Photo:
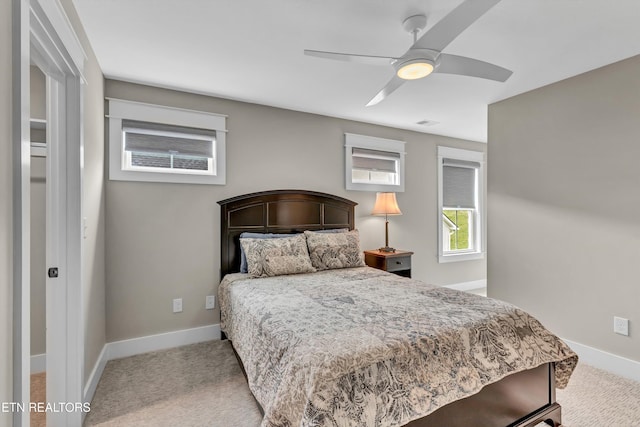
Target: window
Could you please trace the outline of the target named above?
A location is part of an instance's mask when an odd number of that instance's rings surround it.
[[[215,114],[126,101],[109,99],[109,167],[110,179],[117,180],[210,184],[225,184],[225,116]]]
[[[400,156],[398,153],[352,147],[352,183],[392,185],[398,185],[399,181],[399,164]]]
[[[404,192],[404,142],[347,133],[345,137],[345,160],[346,168],[345,172],[346,184],[346,189],[353,190],[384,192]]]
[[[439,262],[458,261],[483,258],[485,249],[484,232],[485,228],[484,199],[484,154],[480,152],[442,147],[438,147],[438,168],[439,186],[438,197],[439,203],[438,228]]]

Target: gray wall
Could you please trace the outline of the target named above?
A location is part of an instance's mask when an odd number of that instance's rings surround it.
[[[30,117],[34,119],[46,120],[46,78],[42,71],[36,66],[31,65],[30,70]]]
[[[30,229],[30,275],[31,281],[30,324],[31,334],[30,339],[31,355],[37,355],[46,353],[46,292],[45,284],[46,260],[46,158],[31,156],[31,166]],[[45,77],[39,68],[31,65],[30,94],[30,117],[37,119],[46,119],[46,84]],[[34,133],[32,129],[31,141],[34,141]]]
[[[31,286],[30,322],[31,337],[30,335],[31,355],[37,355],[46,353],[46,289],[45,285],[46,279],[46,164],[46,158],[31,156],[31,193],[30,200],[31,204],[30,233],[30,256]]]
[[[640,157],[640,60],[639,56],[491,105],[489,109],[488,225],[489,229],[488,294],[512,302],[533,313],[562,337],[635,360],[640,360],[640,339],[636,327],[640,322],[640,264],[639,260],[640,234],[640,169],[637,164]],[[613,334],[612,327],[614,314],[631,320],[630,337]]]
[[[384,245],[384,219],[370,214],[376,193],[348,191],[344,188],[344,133],[348,132],[406,141],[406,192],[398,194],[398,201],[404,215],[390,218],[390,244],[398,248],[414,251],[413,277],[440,285],[485,279],[486,262],[482,260],[444,264],[437,263],[437,196],[436,145],[444,145],[481,151],[487,148],[484,144],[366,124],[287,110],[108,80],[104,96],[207,111],[229,115],[227,127],[227,186],[167,184],[107,181],[107,341],[113,341],[210,324],[219,323],[219,312],[204,310],[205,295],[216,294],[219,277],[219,200],[251,192],[274,189],[295,188],[332,193],[357,201],[356,224],[360,230],[363,250]],[[184,312],[172,314],[171,300],[182,296]]]
[[[12,324],[13,306],[12,295],[13,265],[12,248],[13,230],[12,211],[13,207],[12,198],[12,153],[11,146],[12,130],[11,119],[12,63],[11,52],[12,38],[11,29],[12,2],[2,1],[0,5],[0,61],[3,65],[0,69],[0,131],[0,201],[0,266],[0,350],[0,402],[9,402],[13,401],[12,389],[13,385],[12,376]],[[0,413],[0,425],[10,425],[12,418],[10,413]]]

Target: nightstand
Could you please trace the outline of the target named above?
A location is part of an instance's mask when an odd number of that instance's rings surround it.
[[[405,277],[411,278],[411,257],[414,253],[409,251],[396,250],[396,252],[382,252],[378,250],[369,250],[364,252],[366,265]]]

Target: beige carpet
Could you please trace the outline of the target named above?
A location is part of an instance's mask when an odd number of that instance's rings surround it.
[[[125,358],[108,362],[95,394],[90,411],[85,420],[84,426],[141,426],[176,427],[180,426],[241,427],[255,427],[259,425],[261,417],[228,341],[211,341],[198,344]]]
[[[247,386],[228,341],[211,341],[203,343],[111,361],[106,365],[84,426],[155,426],[224,427],[256,427],[260,425],[261,416]],[[623,427],[640,427],[640,383],[624,379],[580,363],[566,390],[558,390],[557,399],[563,407],[563,425],[570,427],[610,426]]]
[[[640,383],[635,381],[623,378],[585,364],[579,363],[566,389],[557,391],[556,398],[563,409],[563,424],[572,427],[598,427],[605,426],[628,427],[640,427]]]

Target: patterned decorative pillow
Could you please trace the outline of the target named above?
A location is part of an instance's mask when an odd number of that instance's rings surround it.
[[[242,232],[239,237],[240,239],[245,238],[263,239],[282,238],[286,238],[291,237],[295,234],[284,234],[264,233]],[[240,273],[248,273],[248,271],[246,255],[241,244],[241,256]]]
[[[305,231],[309,253],[312,265],[318,270],[322,270],[364,266],[365,265],[362,251],[360,249],[359,235],[357,230],[340,233],[319,233],[311,231]]]
[[[248,274],[252,277],[268,277],[280,275],[305,273],[314,272],[315,270],[310,260],[305,237],[304,235],[301,234],[286,238],[266,239],[241,238],[240,241],[242,248],[246,254]]]

